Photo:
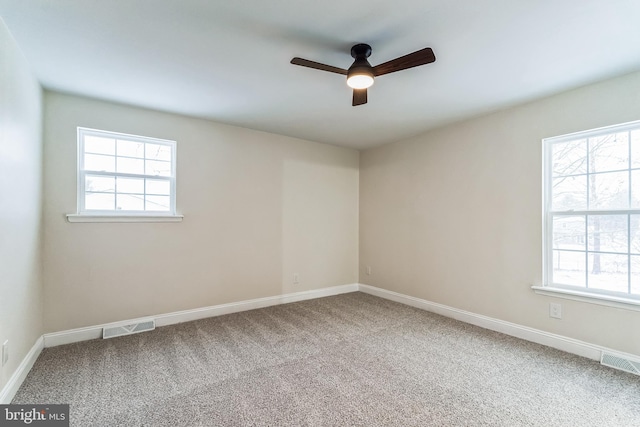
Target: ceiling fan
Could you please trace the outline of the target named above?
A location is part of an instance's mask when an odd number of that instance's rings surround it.
[[[399,71],[434,62],[436,58],[431,48],[425,48],[372,67],[367,59],[372,53],[371,45],[365,44],[356,44],[351,49],[351,55],[355,60],[348,70],[296,57],[291,60],[291,64],[307,67],[319,70],[331,72],[347,76],[347,83],[353,90],[353,98],[352,105],[357,106],[367,103],[367,88],[373,84],[374,78],[386,74]]]

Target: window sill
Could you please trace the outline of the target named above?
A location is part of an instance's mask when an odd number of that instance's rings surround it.
[[[640,300],[627,299],[613,296],[594,294],[579,291],[547,286],[532,286],[533,291],[538,294],[573,300],[594,304],[636,311],[640,311]]]
[[[68,222],[73,223],[118,223],[163,222],[182,222],[183,218],[183,215],[127,215],[129,216],[121,215],[90,215],[68,214],[66,215]]]

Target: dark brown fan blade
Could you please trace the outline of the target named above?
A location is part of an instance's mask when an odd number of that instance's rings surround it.
[[[417,51],[378,65],[373,68],[374,76],[378,76],[411,68],[414,67],[434,62],[436,59],[434,54],[431,48],[425,48]]]
[[[363,89],[354,89],[353,92],[353,97],[352,106],[356,106],[366,104],[367,102],[367,89],[365,88]]]
[[[291,60],[291,64],[302,66],[319,70],[331,72],[344,75],[347,75],[347,70],[316,62],[297,57],[296,57]]]

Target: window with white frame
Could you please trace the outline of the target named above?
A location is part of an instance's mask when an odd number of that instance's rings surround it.
[[[591,295],[636,300],[640,300],[640,121],[631,123],[545,139],[544,144],[544,211],[545,281],[547,286],[583,292]]]
[[[78,128],[78,214],[111,216],[136,215],[154,216],[175,215],[176,211],[175,182],[176,141],[171,141],[84,128]]]

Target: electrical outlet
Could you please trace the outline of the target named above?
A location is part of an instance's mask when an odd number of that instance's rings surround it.
[[[559,303],[550,303],[549,308],[549,316],[552,318],[562,319],[562,305]]]
[[[293,284],[297,284],[301,283],[299,281],[299,275],[298,273],[294,273],[293,276]]]
[[[371,267],[372,266],[366,266],[366,273],[367,275],[371,275],[372,270]]]
[[[5,340],[2,345],[2,358],[1,356],[2,362],[2,366],[4,366],[7,362],[9,358],[9,344],[8,340]]]

